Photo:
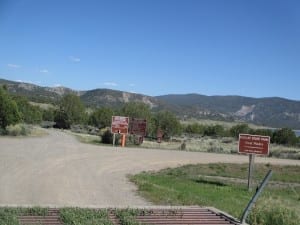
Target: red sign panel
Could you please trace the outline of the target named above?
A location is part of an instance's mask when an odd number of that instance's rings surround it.
[[[163,131],[160,129],[158,129],[157,132],[157,142],[160,143],[161,143],[163,135]]]
[[[133,118],[130,120],[129,133],[131,134],[143,136],[146,136],[146,131],[147,123],[146,119],[141,119]]]
[[[270,137],[268,136],[251,135],[247,134],[240,134],[239,137],[239,153],[253,154],[268,155],[269,153],[269,149]]]
[[[112,116],[111,132],[113,133],[117,133],[126,134],[128,133],[129,117],[116,116]]]

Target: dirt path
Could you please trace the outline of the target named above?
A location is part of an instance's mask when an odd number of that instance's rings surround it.
[[[29,205],[52,206],[109,207],[146,206],[151,204],[135,194],[135,186],[127,181],[126,174],[132,174],[147,170],[157,170],[162,168],[179,166],[185,164],[194,163],[229,162],[243,163],[248,162],[248,157],[239,155],[228,155],[204,153],[161,150],[102,147],[79,143],[74,137],[60,131],[48,130],[49,135],[41,138],[14,138],[0,137],[0,205]],[[287,160],[257,157],[256,162],[291,165],[300,165],[300,160]]]

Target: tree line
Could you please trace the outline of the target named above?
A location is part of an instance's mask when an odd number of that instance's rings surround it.
[[[146,119],[147,121],[147,135],[155,137],[158,129],[163,130],[165,140],[166,139],[172,136],[180,134],[181,128],[180,122],[173,113],[166,111],[160,111],[155,113],[151,112],[150,106],[141,102],[130,102],[125,104],[121,107],[115,109],[107,107],[92,109],[85,107],[79,96],[72,94],[67,94],[53,107],[47,109],[43,109],[30,103],[26,97],[13,95],[9,94],[5,86],[0,88],[0,129],[5,130],[9,125],[13,125],[18,123],[39,124],[43,121],[53,122],[55,128],[70,129],[72,125],[88,125],[96,127],[100,129],[110,127],[111,125],[111,120],[114,115]]]
[[[72,94],[68,94],[62,97],[62,98],[55,107],[51,107],[47,109],[43,109],[38,106],[32,105],[25,97],[12,95],[8,94],[5,86],[0,88],[0,129],[5,130],[7,126],[22,122],[30,124],[39,124],[43,121],[53,122],[54,126],[57,128],[70,129],[73,124],[89,125],[101,129],[111,127],[111,120],[114,115],[145,119],[147,120],[147,137],[156,138],[158,128],[163,134],[163,139],[168,140],[170,137],[178,135],[194,135],[203,136],[226,137],[233,137],[238,138],[240,133],[263,135],[271,137],[271,142],[290,146],[300,146],[300,138],[296,136],[293,130],[289,128],[285,128],[273,130],[269,129],[252,129],[246,124],[238,124],[228,129],[221,125],[205,125],[198,123],[186,124],[182,124],[174,113],[167,111],[152,112],[150,106],[141,102],[129,102],[118,108],[113,108],[105,107],[94,109],[89,109],[85,107],[79,96]]]

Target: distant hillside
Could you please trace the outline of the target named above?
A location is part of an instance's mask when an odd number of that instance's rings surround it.
[[[28,83],[18,82],[1,79],[0,80],[0,85],[6,85],[10,93],[18,95],[26,96],[29,100],[36,102],[46,103],[49,102],[54,103],[58,101],[64,94],[71,93],[79,94],[79,92],[78,91],[74,91],[68,88],[62,87],[43,87],[36,85]]]
[[[238,96],[209,96],[194,94],[188,94],[186,95],[173,95],[157,96],[156,98],[169,104],[169,109],[182,116],[187,116],[225,120],[235,120],[249,122],[261,125],[264,125],[274,127],[283,127],[300,128],[300,101],[295,101],[276,97],[264,98],[254,98]]]
[[[152,108],[155,108],[159,106],[159,101],[155,98],[149,96],[145,96],[145,95],[126,92],[119,91],[115,90],[105,89],[94,89],[96,90],[92,90],[84,92],[80,97],[85,104],[89,106],[98,107],[105,106],[110,107],[114,107],[119,106],[125,103],[134,101],[135,102],[142,102],[149,105],[151,109]]]
[[[101,107],[105,106],[110,107],[118,107],[127,102],[134,101],[143,102],[149,105],[151,109],[157,108],[160,104],[156,98],[139,94],[124,92],[115,90],[105,89],[97,89],[85,91],[79,91],[73,90],[69,88],[63,87],[42,87],[37,85],[0,79],[0,85],[6,85],[10,93],[18,95],[26,96],[30,100],[34,102],[47,103],[47,102],[56,103],[66,94],[72,93],[78,95],[82,100],[86,106],[91,107]]]
[[[295,101],[276,97],[268,98],[254,98],[238,96],[208,96],[196,94],[176,95],[167,95],[154,97],[108,89],[99,89],[83,91],[78,91],[63,87],[43,87],[32,84],[11,81],[0,79],[0,85],[6,85],[10,93],[28,97],[32,102],[51,103],[56,103],[64,94],[73,93],[79,96],[87,107],[100,107],[104,106],[111,107],[120,107],[123,103],[134,101],[143,102],[149,105],[153,111],[162,110],[168,110],[173,112],[181,118],[201,118],[217,120],[233,121],[250,122],[255,124],[273,127],[289,127],[295,129],[300,129],[300,101]]]

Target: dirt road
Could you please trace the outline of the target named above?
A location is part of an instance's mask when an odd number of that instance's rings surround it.
[[[33,205],[62,207],[60,206],[101,207],[109,207],[146,206],[152,204],[137,196],[135,186],[128,181],[126,175],[140,172],[146,170],[157,170],[163,168],[177,166],[190,163],[231,162],[243,163],[249,161],[247,156],[174,151],[143,149],[135,149],[115,147],[103,147],[79,143],[74,137],[60,131],[46,130],[50,134],[44,137],[22,138],[16,138],[0,137],[0,205],[20,206]],[[256,162],[276,164],[300,165],[300,160],[286,160],[256,157]]]

